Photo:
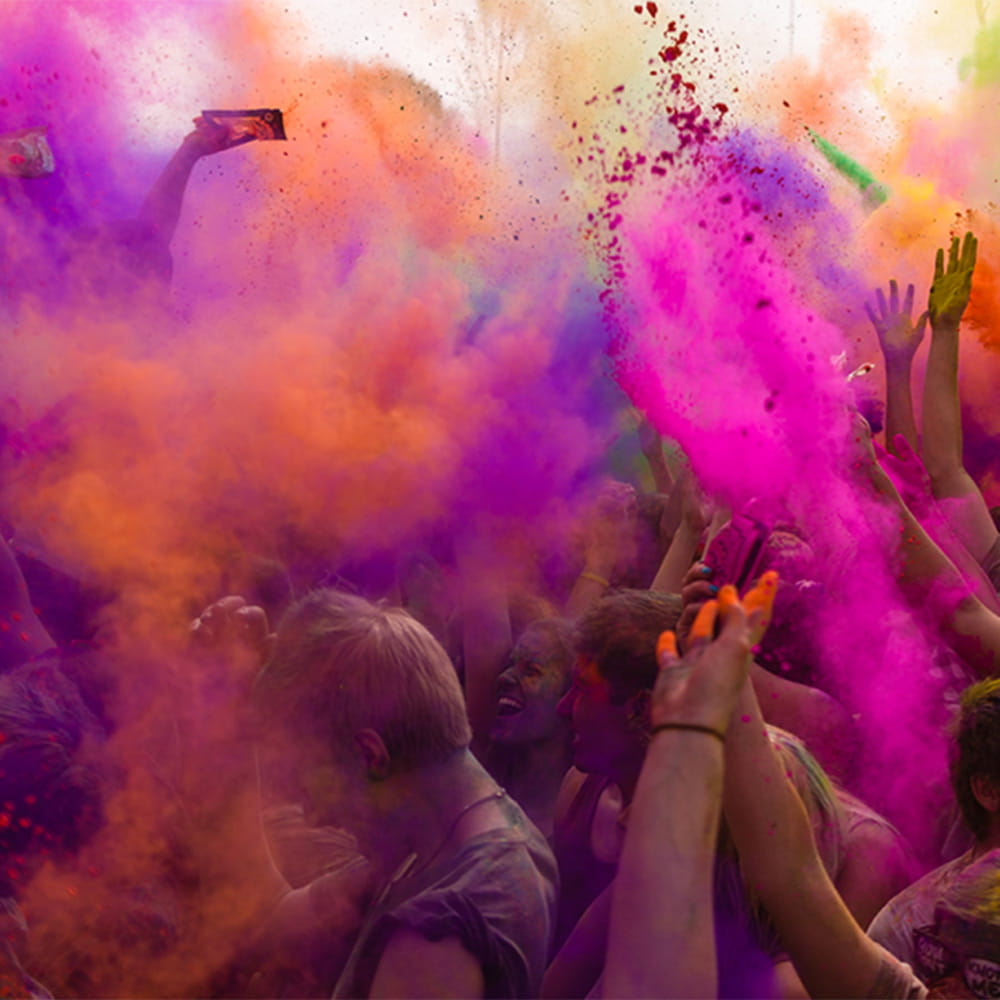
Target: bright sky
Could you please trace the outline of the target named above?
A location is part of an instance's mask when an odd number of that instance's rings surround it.
[[[660,1],[663,14],[685,11],[690,21],[716,30],[722,40],[738,42],[749,70],[761,69],[792,52],[816,63],[824,22],[831,11],[860,11],[866,16],[877,34],[875,67],[891,86],[900,84],[915,97],[930,98],[951,91],[957,78],[957,55],[975,30],[975,0],[877,0],[866,5],[818,0],[677,0],[673,3]],[[333,0],[281,0],[281,7],[299,12],[310,24],[317,48],[359,58],[388,57],[436,85],[446,97],[460,93],[461,52],[464,42],[461,19],[476,17],[476,0],[369,0],[364,5]],[[537,0],[554,17],[572,16],[584,22],[595,0]],[[620,0],[624,19],[628,17],[631,0]]]

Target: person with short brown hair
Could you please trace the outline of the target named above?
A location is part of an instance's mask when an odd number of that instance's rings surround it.
[[[471,734],[460,685],[447,655],[426,629],[403,611],[331,590],[313,592],[290,610],[278,630],[272,653],[254,687],[267,775],[301,773],[300,790],[312,820],[349,827],[372,866],[377,887],[334,992],[335,996],[394,996],[530,997],[538,993],[550,941],[556,893],[555,861],[543,837],[468,750]],[[281,756],[294,767],[271,766]]]

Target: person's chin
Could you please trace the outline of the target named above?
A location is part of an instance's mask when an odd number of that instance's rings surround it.
[[[506,721],[500,721],[495,725],[491,734],[491,740],[498,745],[503,746],[513,746],[518,745],[524,742],[518,727]]]

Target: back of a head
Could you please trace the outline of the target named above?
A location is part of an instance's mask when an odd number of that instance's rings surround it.
[[[680,595],[638,590],[619,590],[608,594],[591,606],[578,623],[575,644],[577,654],[596,663],[599,672],[611,685],[613,699],[620,704],[640,691],[653,689],[658,669],[655,653],[658,638],[663,631],[676,628],[682,606]]]
[[[825,869],[832,879],[836,879],[846,858],[846,834],[844,818],[835,786],[820,764],[799,737],[776,726],[767,725],[767,731],[773,745],[783,760],[787,775],[791,780],[809,815],[817,848]]]
[[[355,734],[364,729],[374,729],[385,743],[395,769],[407,770],[440,762],[469,744],[471,735],[461,688],[450,659],[431,634],[405,611],[334,590],[314,590],[290,609],[278,628],[273,652],[255,684],[254,696],[261,724],[269,730],[274,728],[300,742],[312,741],[336,755],[353,752]]]
[[[964,819],[977,840],[983,840],[990,832],[992,814],[978,801],[971,784],[978,775],[990,783],[1000,793],[1000,679],[987,679],[971,686],[963,693],[959,713],[954,726],[955,746],[951,764],[951,777],[953,789]]]

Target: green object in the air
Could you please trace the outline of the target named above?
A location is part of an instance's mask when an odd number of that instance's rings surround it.
[[[839,172],[853,183],[864,195],[873,208],[883,204],[890,196],[890,189],[876,180],[874,175],[838,148],[811,129],[807,129],[810,137],[822,154],[834,167]]]

